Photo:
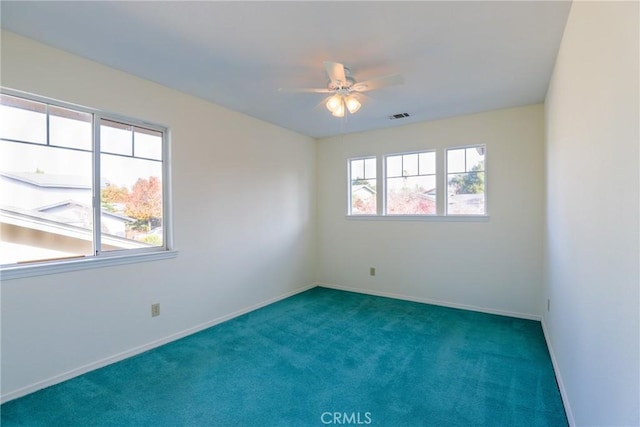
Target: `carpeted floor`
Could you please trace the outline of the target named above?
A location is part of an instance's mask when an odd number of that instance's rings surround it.
[[[16,426],[296,426],[350,425],[401,426],[567,426],[567,422],[540,323],[536,322],[321,288],[316,288],[153,350],[2,405],[1,418],[3,427]]]

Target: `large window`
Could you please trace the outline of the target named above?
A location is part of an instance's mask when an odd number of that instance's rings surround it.
[[[425,151],[388,154],[381,156],[349,159],[348,163],[349,177],[349,208],[348,212],[349,216],[402,217],[455,217],[487,216],[486,204],[485,163],[486,145],[469,146]],[[380,189],[376,185],[376,177],[380,174]]]
[[[113,117],[87,109],[4,92],[0,97],[0,235],[0,264],[4,266],[47,261],[155,252],[168,249],[166,184],[168,167],[166,163],[167,141],[166,129],[133,120]]]
[[[386,214],[392,214],[417,215],[436,214],[436,155],[434,151],[426,152],[392,155],[386,156]]]

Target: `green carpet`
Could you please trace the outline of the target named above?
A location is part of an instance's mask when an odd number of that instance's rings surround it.
[[[567,426],[567,422],[539,321],[524,320],[321,288],[315,288],[169,344],[2,405],[1,410],[2,426],[296,426],[350,425],[401,426]]]

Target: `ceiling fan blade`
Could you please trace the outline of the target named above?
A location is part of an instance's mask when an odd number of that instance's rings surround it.
[[[329,93],[333,93],[333,91],[332,91],[327,88],[279,88],[278,90],[279,92],[296,93],[320,93],[324,94]]]
[[[333,62],[329,61],[325,61],[324,66],[327,73],[332,82],[338,81],[342,83],[346,83],[346,78],[344,66],[343,64]]]
[[[388,86],[403,84],[405,79],[399,74],[393,74],[395,75],[384,76],[386,77],[375,78],[367,81],[355,83],[351,89],[357,92],[364,92],[369,91]]]

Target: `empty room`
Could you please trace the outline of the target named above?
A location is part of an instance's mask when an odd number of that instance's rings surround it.
[[[640,3],[636,1],[475,1],[355,2],[4,1],[0,2],[0,302],[1,306],[0,413],[2,426],[318,426],[335,425],[420,426],[640,426]]]

